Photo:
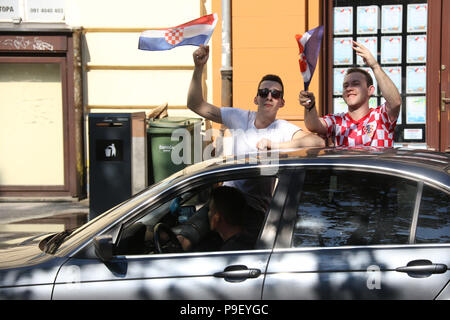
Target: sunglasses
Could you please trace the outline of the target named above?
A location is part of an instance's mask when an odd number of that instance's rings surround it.
[[[272,98],[277,99],[278,99],[281,97],[282,97],[283,92],[275,89],[272,89],[270,90],[266,88],[262,89],[258,89],[258,96],[262,97],[260,98],[266,98],[268,95],[270,91]]]

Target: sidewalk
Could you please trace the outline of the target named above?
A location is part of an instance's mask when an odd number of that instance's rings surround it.
[[[28,237],[46,232],[59,232],[79,226],[87,222],[89,213],[89,199],[79,201],[75,199],[66,198],[42,199],[11,199],[0,199],[0,244],[12,244],[18,240],[14,239]]]

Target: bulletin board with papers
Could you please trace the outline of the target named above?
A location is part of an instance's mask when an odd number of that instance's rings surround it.
[[[370,108],[382,105],[385,101],[378,88],[376,80],[371,70],[365,66],[363,61],[351,48],[351,40],[356,41],[366,46],[377,59],[382,68],[398,88],[403,100],[400,115],[397,122],[394,141],[399,145],[414,143],[425,143],[426,109],[426,81],[428,5],[426,0],[401,0],[395,1],[381,0],[333,0],[332,14],[333,18],[332,30],[333,46],[333,64],[332,71],[333,105],[332,112],[346,112],[347,108],[342,98],[342,85],[346,70],[352,67],[358,67],[368,70],[374,78],[375,93],[370,102]]]

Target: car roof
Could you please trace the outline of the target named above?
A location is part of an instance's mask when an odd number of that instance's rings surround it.
[[[425,167],[443,172],[450,173],[450,154],[437,152],[426,150],[397,149],[389,148],[388,149],[369,147],[353,147],[331,148],[306,148],[271,151],[277,155],[279,163],[305,160],[340,159],[362,159],[381,160],[395,162],[410,165]],[[209,167],[219,166],[225,164],[255,163],[264,158],[268,159],[272,156],[270,151],[265,153],[264,152],[252,153],[244,155],[210,159],[187,167],[184,174],[189,173]]]
[[[426,178],[425,180],[435,180],[442,186],[450,188],[450,166],[449,162],[450,158],[449,154],[425,150],[417,150],[397,148],[351,147],[315,148],[304,148],[254,153],[244,155],[210,159],[187,167],[176,174],[179,178],[207,171],[226,170],[231,168],[267,165],[287,166],[304,165],[322,165],[326,166],[331,165],[360,166],[369,168],[374,167],[379,167],[392,172],[399,171],[415,173],[416,176]],[[271,161],[271,159],[276,159],[276,161]]]
[[[388,161],[410,165],[425,167],[436,170],[448,173],[449,165],[450,155],[442,153],[426,150],[419,150],[386,148],[362,147],[345,147],[341,148],[309,148],[285,152],[286,157],[292,159],[296,158],[311,159],[337,158],[344,159],[367,159]]]

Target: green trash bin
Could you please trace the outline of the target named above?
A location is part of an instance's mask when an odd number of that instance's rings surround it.
[[[147,132],[149,173],[148,180],[149,185],[158,182],[191,164],[201,161],[202,147],[201,129],[202,119],[182,117],[168,117],[149,121]]]

